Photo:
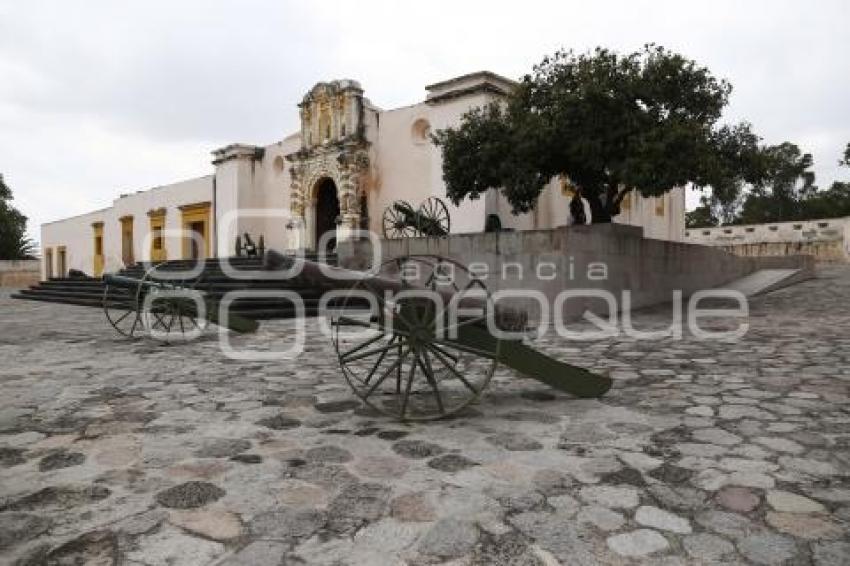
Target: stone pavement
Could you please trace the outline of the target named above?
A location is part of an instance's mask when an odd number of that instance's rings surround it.
[[[309,321],[312,337],[303,356],[283,363],[237,362],[223,357],[214,338],[175,347],[116,339],[98,310],[0,299],[0,562],[26,564],[244,565],[313,564],[796,564],[845,565],[850,563],[850,268],[830,268],[814,280],[753,300],[749,334],[734,343],[617,338],[579,344],[549,337],[537,345],[558,357],[611,373],[617,384],[603,400],[576,400],[501,370],[479,405],[452,421],[405,426],[375,415],[354,402],[333,361],[332,348]],[[264,324],[259,335],[234,341],[269,345],[284,340],[289,323]],[[668,308],[635,314],[636,327],[658,327],[670,316]]]

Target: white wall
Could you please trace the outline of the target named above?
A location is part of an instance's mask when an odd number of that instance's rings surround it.
[[[53,272],[54,276],[61,275],[57,272],[58,264],[58,254],[57,247],[66,246],[66,269],[77,269],[91,274],[93,270],[93,260],[94,256],[92,223],[101,221],[105,224],[113,219],[113,210],[108,208],[54,222],[42,224],[41,229],[41,236],[42,256],[46,258],[48,250],[52,250],[53,262]],[[42,279],[46,278],[46,271],[44,262],[42,262]],[[106,243],[106,234],[104,234],[104,243]]]
[[[819,240],[846,239],[850,232],[850,217],[840,218],[785,222],[688,229],[686,233],[686,241],[699,244],[720,246],[740,244],[784,242],[803,242]]]
[[[623,210],[614,220],[618,223],[644,227],[645,238],[662,239],[674,241],[684,241],[685,201],[685,189],[680,187],[674,189],[659,197],[642,197],[632,190],[629,197],[630,202],[627,210]],[[658,204],[663,201],[663,214],[658,214]]]
[[[168,259],[177,259],[182,257],[182,241],[180,235],[182,227],[180,206],[197,203],[212,201],[212,176],[208,175],[132,194],[115,200],[111,217],[104,224],[104,233],[105,273],[123,268],[121,244],[121,226],[119,218],[128,215],[133,215],[133,244],[135,261],[150,261],[150,221],[148,211],[162,207],[166,207],[164,244]],[[91,267],[82,270],[91,274]]]
[[[428,106],[424,103],[379,113],[373,129],[367,130],[367,138],[374,143],[372,174],[372,179],[367,188],[370,230],[382,234],[382,212],[395,200],[407,200],[415,209],[424,200],[435,192],[432,177],[431,161],[434,157],[433,146],[429,140],[419,140],[414,138],[412,129],[417,120],[426,120],[432,124]],[[374,139],[368,137],[374,133]],[[445,198],[444,189],[441,196]]]
[[[633,191],[629,197],[629,206],[613,219],[615,223],[643,227],[646,238],[684,241],[685,194],[683,189],[677,188],[658,198],[645,198]],[[488,199],[487,213],[495,213],[499,215],[503,226],[517,231],[555,228],[571,224],[569,205],[571,198],[562,193],[560,180],[554,179],[545,186],[533,211],[515,216],[511,214],[511,207],[506,198],[496,191],[492,191],[487,195]],[[657,215],[656,204],[660,198],[664,200],[663,215]],[[585,208],[589,216],[587,204]]]
[[[256,176],[256,180],[259,184],[262,197],[259,204],[264,210],[282,210],[289,211],[291,199],[291,164],[284,157],[300,148],[300,135],[296,133],[289,136],[281,141],[265,146],[263,159],[259,162]],[[286,225],[292,218],[284,218],[275,216],[263,219],[258,228],[258,234],[263,234],[267,247],[278,250],[289,249],[292,245],[291,239],[295,239],[291,230],[287,230]]]
[[[731,226],[687,229],[685,241],[705,245],[721,247],[738,255],[775,255],[806,254],[813,255],[819,261],[850,261],[850,217],[839,218]]]
[[[104,272],[115,271],[123,267],[121,244],[121,225],[119,218],[130,215],[134,218],[133,248],[136,261],[150,261],[150,256],[148,211],[162,207],[166,208],[165,225],[166,231],[164,243],[169,260],[182,257],[182,244],[179,234],[181,227],[181,205],[212,201],[212,176],[204,176],[123,196],[113,201],[113,206],[90,213],[44,224],[41,228],[42,250],[53,249],[54,273],[58,264],[56,247],[66,246],[66,268],[79,270],[91,275],[94,268],[93,222],[103,222]],[[42,278],[46,274],[42,265]]]

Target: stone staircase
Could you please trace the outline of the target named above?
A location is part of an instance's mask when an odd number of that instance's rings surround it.
[[[223,271],[220,258],[209,258],[204,261],[202,271],[198,277],[181,281],[186,285],[205,292],[219,301],[227,292],[242,290],[283,290],[296,292],[303,300],[306,316],[315,316],[318,312],[319,299],[327,289],[298,277],[290,278],[251,276],[245,279],[231,277]],[[82,278],[52,278],[13,294],[13,298],[101,308],[105,285],[101,278],[86,277]],[[231,313],[255,319],[291,318],[295,316],[297,310],[288,300],[277,297],[243,297],[232,302]],[[263,259],[258,257],[234,257],[229,259],[233,268],[240,271],[263,271]],[[120,275],[141,279],[153,264],[141,262],[118,271]],[[160,266],[157,270],[172,271],[189,270],[195,262],[189,260],[171,260]],[[329,254],[324,260],[330,265],[337,265],[336,256]],[[316,254],[305,254],[305,259],[317,261]]]

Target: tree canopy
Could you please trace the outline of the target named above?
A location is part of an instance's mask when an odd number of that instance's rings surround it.
[[[34,247],[31,241],[26,236],[26,217],[11,205],[12,195],[11,189],[7,186],[1,173],[0,175],[0,260],[21,259],[28,259],[33,257]]]
[[[505,100],[466,112],[459,126],[437,131],[432,138],[442,151],[447,195],[455,204],[468,197],[474,200],[491,187],[500,189],[516,213],[531,211],[545,185],[555,176],[568,177],[590,204],[593,222],[608,222],[620,212],[620,205],[629,190],[645,196],[659,196],[678,186],[712,187],[718,199],[727,202],[747,183],[759,183],[764,167],[758,139],[747,123],[724,125],[718,123],[732,87],[693,61],[656,45],[648,45],[638,52],[623,54],[601,48],[585,54],[562,50],[542,60]]]
[[[796,145],[787,142],[766,148],[762,153],[765,165],[764,176],[760,182],[752,186],[743,194],[724,201],[718,195],[702,196],[701,205],[686,215],[686,226],[691,228],[738,224],[764,223],[850,216],[850,182],[834,181],[828,190],[820,190],[815,184],[815,176],[811,169],[813,162],[811,155],[800,150]],[[839,162],[841,166],[850,167],[850,143],[848,143]]]

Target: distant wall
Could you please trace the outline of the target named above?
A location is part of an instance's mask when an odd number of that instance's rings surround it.
[[[814,256],[817,261],[828,262],[850,262],[850,217],[839,218],[792,222],[787,222],[688,229],[685,233],[685,241],[719,247],[734,254],[742,256],[779,256],[805,254]]]
[[[38,283],[40,278],[40,261],[36,259],[34,260],[0,260],[0,287],[21,288],[27,287]]]
[[[555,296],[565,289],[602,289],[612,292],[619,299],[623,290],[631,291],[633,308],[671,302],[674,290],[681,290],[685,298],[699,290],[717,287],[763,268],[801,268],[812,272],[814,263],[810,256],[797,256],[762,258],[736,256],[714,247],[644,238],[640,228],[613,224],[531,231],[451,235],[443,239],[414,238],[382,241],[383,260],[405,255],[434,254],[450,257],[464,264],[485,263],[491,275],[486,280],[489,289],[530,289],[541,291],[552,306]],[[363,268],[371,254],[370,243],[362,242],[342,242],[338,249],[340,261],[345,266]],[[566,302],[564,316],[569,319],[588,310],[607,313],[607,304],[600,299],[576,298]],[[532,303],[522,305],[533,318],[540,310]],[[500,277],[504,264],[515,264],[507,278]],[[599,279],[600,272],[605,274],[605,279]]]

